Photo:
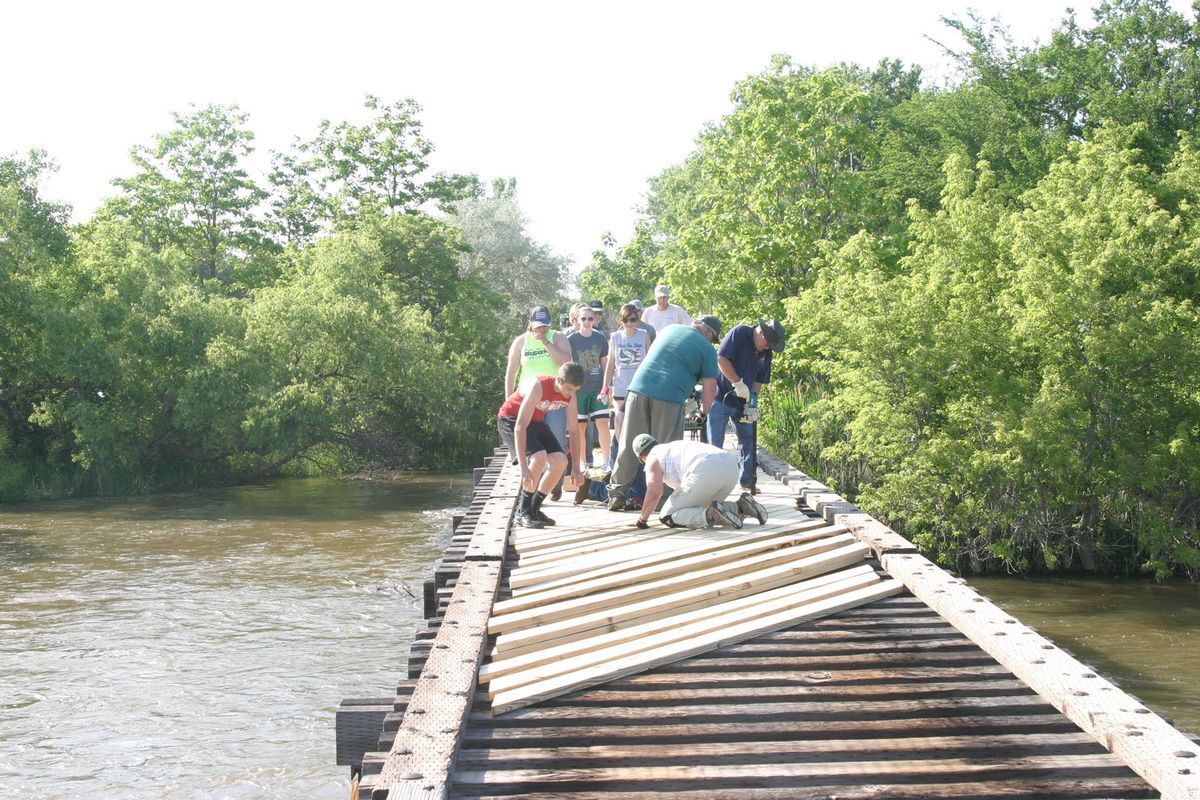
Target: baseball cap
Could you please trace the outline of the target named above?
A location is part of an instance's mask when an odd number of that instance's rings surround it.
[[[760,318],[759,323],[759,327],[767,343],[769,349],[774,352],[780,352],[784,349],[785,343],[785,332],[781,323],[776,319],[765,320]]]
[[[708,315],[699,318],[697,322],[703,325],[711,330],[715,340],[721,339],[722,326],[720,321],[716,316]]]
[[[631,299],[628,304],[634,306],[640,311],[644,310],[645,307],[643,303],[640,299]]]
[[[549,327],[551,324],[551,316],[549,310],[544,306],[535,306],[530,310],[529,321],[536,326],[542,326]]]
[[[603,303],[598,300],[593,300],[588,302],[588,307],[597,312],[603,312],[604,308]]]
[[[632,448],[634,452],[638,457],[642,456],[658,443],[656,439],[649,433],[642,433],[635,437],[632,443]]]
[[[657,285],[654,293],[656,297],[661,296],[666,297],[670,297],[670,291],[668,286],[664,285]]]

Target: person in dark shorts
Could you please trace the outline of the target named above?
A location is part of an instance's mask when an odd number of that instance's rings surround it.
[[[569,465],[567,456],[557,438],[544,420],[545,413],[565,408],[569,419],[577,414],[575,394],[584,381],[583,369],[572,361],[561,366],[556,376],[540,376],[532,378],[517,388],[504,402],[497,413],[497,427],[502,440],[521,467],[522,487],[515,523],[524,527],[537,528],[556,524],[540,508]],[[583,475],[576,469],[572,474],[576,482],[582,482]]]
[[[581,471],[586,470],[592,465],[587,446],[587,427],[590,421],[595,424],[598,444],[606,461],[610,447],[609,424],[609,398],[604,380],[609,354],[608,338],[595,327],[597,320],[595,310],[588,305],[581,309],[578,319],[580,324],[580,329],[568,334],[567,339],[572,352],[572,360],[580,365],[584,373],[584,383],[576,396],[578,437],[573,437],[572,456]]]

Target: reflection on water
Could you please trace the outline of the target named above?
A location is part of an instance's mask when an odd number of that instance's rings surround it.
[[[0,797],[41,797],[52,784],[60,795],[131,798],[333,797],[346,795],[346,770],[333,766],[334,710],[343,696],[388,696],[405,671],[408,644],[421,618],[421,585],[449,536],[450,513],[469,502],[470,480],[462,476],[417,476],[402,482],[286,481],[260,486],[115,501],[71,502],[0,508]]]
[[[1149,582],[1066,579],[971,578],[969,583],[1024,622],[1030,625],[1172,721],[1184,732],[1200,733],[1200,613],[1200,586],[1184,582],[1159,584]]]

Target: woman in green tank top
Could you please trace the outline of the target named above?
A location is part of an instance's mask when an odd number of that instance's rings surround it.
[[[510,396],[516,388],[532,377],[557,374],[559,367],[571,360],[572,352],[565,336],[556,334],[551,328],[551,314],[545,306],[538,306],[531,309],[527,332],[516,337],[510,346],[505,378],[505,397]],[[543,421],[549,426],[566,452],[568,446],[566,412],[562,409],[546,413]]]

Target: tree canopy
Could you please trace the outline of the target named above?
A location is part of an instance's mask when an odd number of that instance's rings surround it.
[[[1072,12],[1040,45],[1015,46],[1000,24],[971,17],[946,20],[948,46],[961,72],[948,86],[923,86],[918,70],[887,60],[871,70],[852,65],[805,68],[782,56],[734,88],[732,112],[699,133],[693,152],[649,181],[649,200],[629,242],[609,238],[579,281],[607,298],[645,296],[653,283],[666,282],[692,311],[719,313],[726,325],[772,315],[785,316],[790,343],[764,396],[763,440],[906,534],[931,556],[959,568],[1028,571],[1070,568],[1200,576],[1200,500],[1197,496],[1200,331],[1195,214],[1200,27],[1159,0],[1101,2],[1086,25]]]

